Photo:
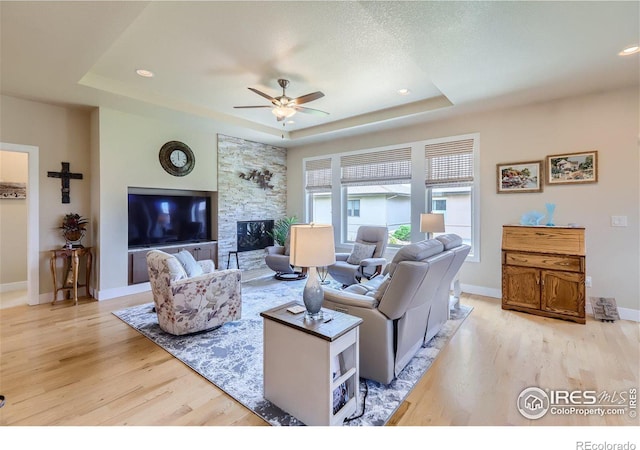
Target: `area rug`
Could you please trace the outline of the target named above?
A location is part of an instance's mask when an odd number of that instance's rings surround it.
[[[159,328],[156,315],[153,311],[153,302],[114,312],[115,315],[174,356],[272,425],[277,426],[296,426],[305,424],[263,398],[263,324],[260,312],[300,298],[306,280],[292,281],[279,281],[266,277],[242,283],[242,320],[227,323],[216,330],[185,336],[174,336],[164,332]],[[391,384],[385,385],[369,380],[360,379],[360,404],[354,416],[360,416],[343,424],[351,426],[380,426],[386,424],[417,382],[429,368],[438,354],[472,310],[469,306],[461,305],[454,310],[442,329],[426,346],[422,348]]]

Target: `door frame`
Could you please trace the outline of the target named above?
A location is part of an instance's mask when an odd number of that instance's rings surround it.
[[[35,146],[0,142],[0,150],[27,153],[28,158],[27,203],[27,296],[29,305],[38,305],[40,296],[39,287],[40,270],[39,257],[40,252],[39,237],[39,147]]]

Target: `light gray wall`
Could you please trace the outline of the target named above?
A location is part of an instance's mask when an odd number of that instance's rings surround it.
[[[31,145],[39,147],[39,225],[39,257],[38,266],[40,294],[52,292],[51,274],[49,265],[50,251],[55,248],[60,248],[65,242],[59,228],[64,214],[74,212],[86,217],[90,217],[91,172],[90,167],[90,110],[52,105],[6,96],[0,96],[2,111],[0,118],[1,141],[24,145]],[[70,180],[70,203],[64,205],[61,201],[61,179],[47,177],[47,171],[60,172],[62,162],[69,162],[71,172],[83,174],[83,180]],[[93,230],[90,225],[82,242],[86,247],[93,244]],[[7,260],[1,255],[3,261]]]
[[[173,189],[213,192],[217,191],[217,134],[188,127],[179,123],[153,119],[106,108],[100,108],[98,118],[92,123],[99,128],[92,130],[99,135],[97,145],[99,188],[97,204],[95,198],[92,206],[96,222],[99,226],[97,232],[97,285],[99,299],[111,298],[123,294],[128,283],[128,271],[127,196],[129,187]],[[158,153],[163,144],[175,140],[183,142],[192,149],[196,162],[193,172],[183,177],[175,177],[164,171],[159,162]]]
[[[619,307],[639,310],[640,236],[639,218],[640,198],[638,141],[640,136],[638,103],[639,93],[636,87],[481,113],[474,113],[404,128],[292,148],[288,153],[288,213],[301,214],[304,209],[303,158],[472,133],[480,133],[480,202],[481,260],[477,263],[466,263],[461,272],[461,282],[491,295],[499,294],[501,287],[501,242],[502,224],[518,223],[521,214],[533,209],[544,211],[544,203],[556,203],[555,223],[559,225],[574,222],[586,226],[587,274],[593,278],[593,288],[587,288],[587,296],[615,297]],[[500,163],[539,160],[544,160],[548,154],[599,150],[599,181],[594,184],[545,186],[542,193],[496,194],[496,165]],[[610,227],[611,215],[628,216],[628,227]]]

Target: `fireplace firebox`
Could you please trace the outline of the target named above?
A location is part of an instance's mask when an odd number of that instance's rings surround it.
[[[243,252],[263,249],[274,244],[274,239],[269,235],[273,230],[274,220],[254,220],[250,221],[237,221],[237,252]]]

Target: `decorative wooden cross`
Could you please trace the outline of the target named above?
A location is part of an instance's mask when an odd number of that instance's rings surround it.
[[[69,197],[70,190],[69,179],[83,179],[83,175],[79,173],[71,173],[69,169],[70,163],[66,162],[61,162],[62,168],[61,172],[48,172],[48,177],[60,178],[62,187],[61,189],[62,197],[62,203],[70,203],[70,195]]]

